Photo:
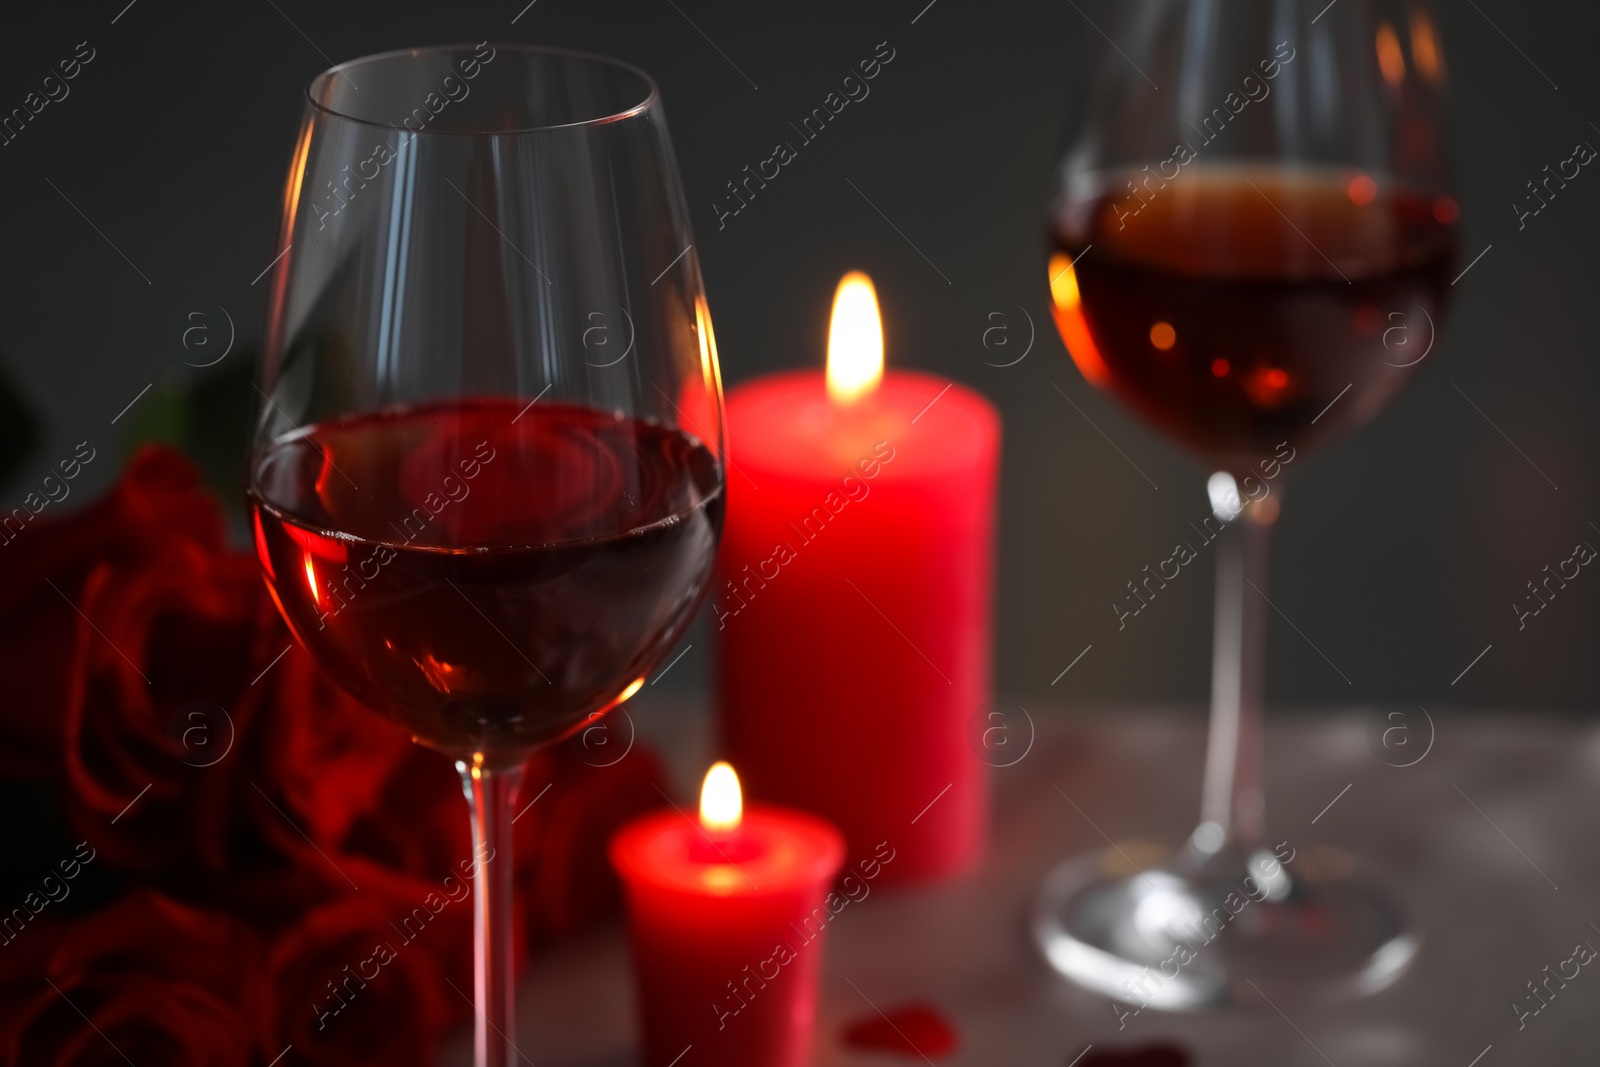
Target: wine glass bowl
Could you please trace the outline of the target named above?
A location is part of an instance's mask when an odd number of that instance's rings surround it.
[[[1371,419],[1398,394],[1422,362],[1413,358],[1441,318],[1455,254],[1455,203],[1446,193],[1417,190],[1355,170],[1262,163],[1196,165],[1191,172],[1142,198],[1127,191],[1127,173],[1076,185],[1103,192],[1063,196],[1055,220],[1051,302],[1079,369],[1191,451],[1226,469],[1246,469],[1290,438],[1303,451]]]
[[[454,757],[514,761],[620,702],[677,639],[703,588],[720,527],[722,502],[716,458],[702,443],[671,427],[593,408],[543,402],[524,413],[522,398],[480,398],[408,406],[329,422],[262,452],[255,466],[252,491],[259,548],[279,605],[324,669],[350,693],[404,725],[419,740]]]
[[[1268,539],[1282,500],[1280,476],[1299,454],[1371,419],[1399,393],[1433,351],[1457,256],[1458,209],[1446,177],[1442,130],[1446,71],[1432,16],[1421,2],[1344,0],[1315,11],[1268,0],[1134,0],[1126,5],[1085,126],[1063,158],[1049,210],[1049,278],[1053,315],[1069,353],[1087,382],[1107,390],[1216,471],[1207,485],[1215,518],[1218,566],[1210,724],[1200,822],[1184,846],[1159,868],[1110,874],[1102,856],[1072,860],[1048,876],[1032,916],[1036,940],[1058,971],[1136,1011],[1367,994],[1396,980],[1421,945],[1418,931],[1392,893],[1353,857],[1266,836],[1262,718]]]
[[[512,762],[617,702],[679,636],[708,578],[722,517],[720,389],[705,303],[675,169],[653,83],[633,67],[575,53],[486,45],[390,52],[337,67],[314,80],[288,186],[283,255],[274,280],[250,490],[260,559],[284,616],[326,671],[355,695],[449,755]]]
[[[311,83],[286,185],[280,255],[273,269],[247,497],[260,564],[281,614],[321,667],[354,696],[456,761],[473,815],[476,872],[477,1058],[481,1067],[513,1063],[510,815],[525,757],[629,698],[682,634],[707,586],[722,526],[724,478],[721,388],[714,337],[677,168],[655,84],[636,67],[583,53],[486,43],[389,52],[333,67]]]
[[[1443,142],[1446,71],[1434,21],[1425,4],[1363,0],[1313,13],[1262,0],[1210,6],[1185,0],[1144,0],[1124,6],[1121,34],[1128,55],[1111,54],[1096,87],[1090,116],[1061,162],[1050,209],[1052,305],[1071,354],[1088,381],[1107,388],[1196,454],[1225,466],[1243,455],[1263,456],[1290,433],[1301,448],[1372,418],[1411,377],[1415,349],[1398,350],[1439,323],[1448,290],[1459,210],[1450,192]],[[1340,407],[1327,407],[1349,385]]]

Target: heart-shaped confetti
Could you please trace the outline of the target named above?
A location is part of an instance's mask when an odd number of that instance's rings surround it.
[[[909,1057],[937,1057],[949,1054],[958,1045],[958,1035],[953,1024],[932,1005],[912,1004],[863,1018],[847,1026],[844,1032],[845,1042],[851,1047],[862,1051],[895,1053]]]
[[[1131,1048],[1094,1050],[1077,1062],[1076,1067],[1187,1067],[1191,1062],[1191,1055],[1184,1049],[1174,1044],[1158,1043]]]

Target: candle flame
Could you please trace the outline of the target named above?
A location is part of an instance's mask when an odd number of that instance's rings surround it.
[[[700,804],[700,821],[705,830],[728,831],[738,828],[742,820],[742,793],[737,774],[728,762],[718,761],[708,771],[703,782]]]
[[[884,348],[881,318],[874,287],[868,275],[859,271],[851,271],[840,280],[833,303],[828,342],[826,380],[829,396],[836,404],[850,404],[875,390],[883,376]]]

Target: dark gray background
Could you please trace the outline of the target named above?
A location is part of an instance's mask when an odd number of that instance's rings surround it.
[[[44,421],[44,437],[0,501],[8,511],[80,439],[102,449],[66,504],[74,507],[112,477],[140,423],[139,412],[109,422],[149,382],[158,387],[141,405],[193,383],[172,324],[199,301],[227,308],[245,345],[259,332],[266,286],[250,284],[274,255],[282,185],[307,80],[334,61],[412,44],[488,39],[563,45],[614,54],[647,68],[660,82],[687,186],[728,384],[774,369],[821,363],[831,287],[852,266],[872,272],[884,306],[891,364],[942,373],[992,397],[1005,416],[996,649],[999,691],[1023,700],[1200,701],[1208,691],[1210,562],[1189,569],[1121,634],[1109,605],[1127,580],[1160,559],[1205,506],[1202,471],[1077,375],[1049,324],[1041,227],[1051,165],[1074,124],[1114,23],[1109,0],[1062,4],[957,0],[755,5],[718,0],[394,4],[251,0],[236,5],[110,0],[33,9],[9,20],[0,110],[10,110],[84,39],[98,56],[0,157],[0,359]],[[1325,453],[1295,462],[1276,548],[1272,600],[1303,634],[1273,617],[1269,694],[1282,705],[1352,701],[1590,708],[1599,689],[1591,648],[1600,618],[1600,577],[1586,571],[1520,633],[1511,606],[1528,582],[1586,538],[1599,544],[1593,401],[1600,378],[1591,315],[1600,278],[1592,239],[1600,214],[1600,177],[1587,170],[1521,233],[1510,205],[1526,183],[1584,139],[1600,145],[1593,52],[1600,8],[1481,0],[1439,12],[1454,88],[1454,165],[1464,216],[1463,261],[1494,245],[1461,283],[1441,344],[1410,391],[1376,424]],[[712,201],[883,40],[898,52],[871,88],[720,233]],[[1021,344],[1024,308],[1039,332],[1031,354],[1010,369],[981,340],[999,311]],[[680,690],[703,681],[711,645],[703,626],[668,684]],[[1050,682],[1090,643],[1094,647],[1053,689]]]

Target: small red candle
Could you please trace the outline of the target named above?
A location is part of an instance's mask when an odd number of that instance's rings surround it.
[[[854,863],[887,841],[900,857],[883,880],[902,883],[962,871],[980,855],[986,827],[987,769],[969,743],[971,722],[989,698],[991,593],[1000,422],[985,399],[946,380],[907,372],[883,373],[883,341],[875,293],[864,273],[844,277],[835,298],[826,370],[765,377],[731,391],[726,400],[730,464],[720,586],[711,594],[719,656],[722,729],[727,752],[741,769],[751,796],[814,811],[843,828]]]
[[[643,817],[617,833],[609,853],[625,889],[646,1065],[668,1067],[682,1059],[683,1067],[801,1067],[809,1061],[820,968],[822,934],[845,900],[827,892],[843,863],[846,848],[839,832],[821,819],[801,812],[754,806],[744,811],[738,779],[730,765],[720,762],[709,770],[702,789],[699,821],[675,811]]]

